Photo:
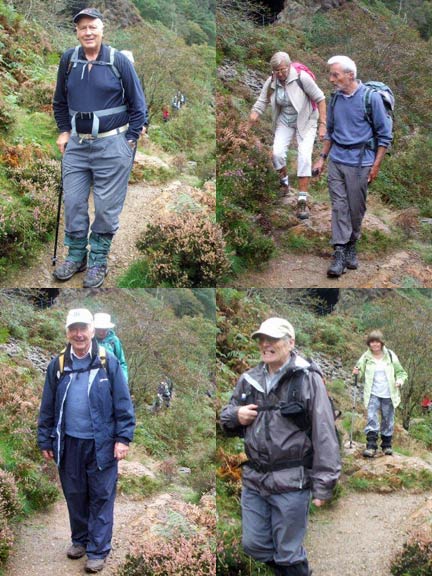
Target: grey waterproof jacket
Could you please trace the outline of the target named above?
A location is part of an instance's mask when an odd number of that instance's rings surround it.
[[[229,435],[244,436],[245,451],[251,464],[243,466],[243,485],[257,491],[264,495],[281,493],[293,490],[311,488],[313,498],[327,500],[331,497],[341,470],[340,452],[335,427],[333,412],[319,368],[293,353],[283,375],[269,393],[266,392],[264,362],[244,373],[239,379],[229,404],[223,408],[220,419],[222,429]],[[287,416],[282,415],[280,408],[288,400],[288,388],[292,380],[303,376],[297,406],[302,407],[307,425],[299,427],[298,422]],[[248,404],[258,404],[258,414],[253,423],[247,426],[240,426],[237,415],[239,407]]]

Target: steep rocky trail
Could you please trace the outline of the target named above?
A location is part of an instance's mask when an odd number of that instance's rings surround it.
[[[418,239],[421,222],[416,211],[391,211],[382,206],[374,197],[368,200],[368,209],[363,224],[363,230],[373,238],[376,233],[391,243],[391,238],[397,228],[402,229],[408,240],[401,247],[384,251],[370,247],[367,252],[360,251],[359,255],[360,267],[356,270],[349,270],[339,278],[327,278],[326,272],[331,260],[332,249],[330,245],[331,213],[329,202],[313,202],[310,207],[310,218],[300,222],[295,215],[295,209],[297,193],[293,190],[289,195],[281,199],[275,207],[273,216],[275,241],[278,248],[276,255],[259,270],[248,271],[235,279],[234,285],[238,287],[272,287],[305,288],[309,287],[366,288],[380,287],[391,288],[405,286],[432,287],[432,266],[426,263],[411,245],[410,239]],[[293,243],[311,242],[313,246],[307,253],[283,247],[288,235]]]

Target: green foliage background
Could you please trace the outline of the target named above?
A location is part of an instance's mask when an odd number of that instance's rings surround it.
[[[239,375],[260,361],[259,350],[250,335],[264,319],[274,316],[286,317],[296,329],[296,345],[301,355],[314,359],[318,353],[341,364],[349,376],[346,381],[334,379],[324,369],[327,388],[343,418],[339,427],[347,436],[352,419],[351,372],[355,363],[366,348],[366,335],[373,329],[382,329],[388,347],[395,351],[409,375],[407,384],[402,390],[402,405],[396,412],[397,425],[406,424],[406,419],[421,418],[408,432],[395,436],[395,450],[413,455],[413,444],[425,453],[430,449],[430,417],[424,417],[420,406],[423,396],[431,393],[430,368],[432,357],[428,331],[432,316],[432,290],[340,290],[340,298],[337,308],[327,315],[321,315],[323,304],[312,291],[291,289],[252,289],[247,290],[221,289],[217,291],[217,413],[228,403]],[[241,549],[240,480],[241,473],[236,467],[242,459],[243,443],[239,438],[224,438],[219,428],[217,436],[218,469],[217,474],[218,537],[221,543],[218,549],[218,574],[229,575],[270,574],[267,568],[245,556]],[[388,478],[373,480],[351,477],[351,456],[345,455],[340,494],[347,490],[379,491],[389,487]],[[399,475],[399,489],[429,491],[432,480],[430,472],[413,470],[408,473]],[[364,415],[360,390],[357,399],[357,415],[354,440],[363,442]]]
[[[0,291],[0,344],[15,342],[18,352],[11,356],[4,350],[0,350],[0,495],[0,513],[5,507],[1,496],[17,489],[19,505],[12,507],[5,526],[0,523],[0,562],[6,559],[13,544],[13,530],[16,522],[36,510],[44,509],[58,497],[59,491],[55,465],[45,465],[36,443],[37,418],[44,379],[44,375],[28,357],[49,358],[63,349],[65,342],[64,320],[68,310],[75,307],[88,307],[92,312],[103,311],[111,314],[126,354],[130,376],[129,384],[136,411],[137,425],[133,446],[135,459],[145,464],[147,460],[165,463],[173,476],[180,465],[191,469],[191,474],[182,475],[173,482],[160,474],[155,480],[136,483],[120,480],[120,491],[148,496],[158,490],[172,490],[188,501],[198,502],[202,495],[214,489],[215,437],[214,387],[215,359],[215,292],[211,289],[196,290],[112,290],[86,295],[81,290],[70,290],[60,296],[55,306],[42,311],[32,305],[36,290],[14,290]],[[165,377],[171,377],[175,386],[170,409],[154,414],[149,409],[156,398],[158,384]],[[8,489],[8,477],[1,476],[3,472],[11,474],[13,490]],[[11,495],[5,502],[14,502]]]
[[[81,3],[71,0],[48,5],[40,0],[29,3],[19,1],[11,2],[0,1],[0,276],[5,275],[11,268],[26,265],[53,235],[56,219],[60,177],[59,156],[56,145],[57,131],[52,114],[51,101],[55,86],[58,63],[64,50],[77,44],[70,16],[83,7]],[[186,183],[199,186],[215,176],[214,88],[215,50],[208,42],[214,16],[211,5],[200,3],[201,9],[195,9],[194,2],[179,1],[175,11],[179,29],[167,28],[160,20],[146,21],[135,27],[117,28],[114,22],[106,21],[104,41],[120,49],[133,50],[136,71],[144,87],[149,107],[151,123],[149,135],[153,154],[171,154],[176,166],[190,161],[196,164],[194,176],[184,175]],[[162,123],[162,106],[168,105],[178,89],[187,96],[187,106],[177,113],[172,113],[170,123]],[[180,29],[192,9],[196,18],[196,24],[202,37],[200,43],[189,34],[187,43]],[[181,169],[174,169],[168,176],[182,178]],[[152,174],[146,174],[146,180],[151,181]],[[153,179],[158,183],[158,174]]]
[[[246,85],[246,76],[252,74],[263,83],[269,73],[269,60],[274,52],[282,50],[288,52],[292,59],[306,63],[316,74],[318,83],[328,98],[332,90],[327,78],[327,59],[336,54],[347,54],[358,64],[358,77],[364,81],[372,79],[380,80],[392,87],[396,99],[394,144],[390,156],[383,162],[379,177],[370,190],[384,202],[395,209],[417,207],[423,216],[431,217],[430,184],[432,175],[430,163],[425,161],[432,146],[430,127],[432,123],[432,63],[430,37],[430,2],[348,2],[339,8],[303,17],[302,24],[278,23],[262,26],[256,14],[259,10],[255,2],[240,2],[236,0],[222,0],[218,5],[218,29],[217,60],[220,65],[228,64],[237,73],[227,80],[218,80],[217,128],[218,132],[218,219],[224,230],[227,241],[237,258],[236,266],[257,266],[273,254],[273,246],[271,216],[277,194],[278,182],[270,161],[268,149],[272,140],[270,112],[262,117],[258,126],[247,131],[247,118],[256,97]],[[326,195],[326,181],[322,179],[312,185],[312,195]],[[289,155],[289,163],[295,173],[294,155]]]

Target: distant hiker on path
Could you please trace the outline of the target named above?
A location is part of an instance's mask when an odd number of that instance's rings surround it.
[[[330,81],[337,91],[328,105],[327,118],[327,133],[320,158],[313,166],[321,175],[326,157],[330,156],[328,171],[328,183],[332,209],[332,242],[334,249],[332,262],[326,274],[330,277],[340,277],[347,269],[358,269],[356,243],[360,237],[361,224],[366,210],[366,202],[368,186],[378,175],[381,163],[392,140],[392,122],[387,113],[381,96],[375,91],[370,94],[372,125],[369,121],[365,112],[365,94],[367,89],[357,77],[356,64],[347,56],[334,56],[328,60]]]
[[[166,122],[168,122],[170,118],[170,116],[169,109],[167,105],[164,105],[162,108],[163,121]]]
[[[111,323],[111,316],[106,313],[95,313],[94,318],[95,334],[97,343],[114,354],[118,360],[125,376],[126,381],[128,381],[128,369],[122,345],[120,340],[114,331],[115,324]]]
[[[95,573],[102,570],[111,548],[114,504],[118,471],[118,461],[127,456],[129,444],[132,440],[135,425],[134,412],[127,384],[118,360],[111,353],[98,346],[94,336],[93,315],[86,309],[74,309],[68,313],[66,323],[66,335],[68,342],[66,349],[51,361],[47,370],[38,423],[38,444],[46,461],[54,460],[58,467],[63,492],[68,506],[72,543],[66,552],[69,559],[79,559],[87,553],[86,572]]]
[[[307,201],[307,196],[312,167],[312,152],[318,124],[318,134],[322,141],[326,131],[326,107],[324,94],[317,84],[304,65],[293,64],[288,54],[284,52],[277,52],[271,57],[270,64],[273,73],[265,82],[259,97],[255,103],[250,114],[250,122],[255,123],[270,104],[272,112],[274,136],[273,149],[273,163],[275,168],[279,173],[282,192],[289,192],[289,184],[286,165],[288,149],[294,136],[296,137],[298,148],[297,170],[299,191],[298,204],[298,217],[302,219],[308,218]]]
[[[383,335],[379,330],[374,330],[368,335],[366,343],[369,349],[361,356],[353,370],[353,374],[358,374],[360,379],[364,381],[364,404],[367,409],[367,424],[365,430],[367,444],[362,456],[370,458],[374,457],[378,448],[378,436],[381,432],[381,446],[385,455],[392,455],[392,440],[394,428],[394,413],[401,401],[400,388],[405,382],[407,378],[407,374],[400,363],[398,358],[394,352],[385,347]],[[381,412],[381,425],[378,419]]]
[[[101,286],[108,271],[108,257],[112,240],[119,226],[119,218],[126,197],[128,181],[136,149],[136,143],[143,129],[148,123],[147,109],[144,95],[133,65],[125,55],[102,43],[103,25],[101,12],[93,8],[87,8],[75,15],[76,33],[81,46],[67,50],[61,58],[53,104],[55,119],[60,132],[57,144],[63,156],[63,183],[65,210],[65,246],[69,247],[66,260],[55,268],[54,277],[58,280],[65,281],[88,267],[83,283],[84,287],[96,287]],[[95,216],[88,239],[89,227],[88,203],[91,186],[94,194]],[[91,250],[87,254],[88,243]]]
[[[283,318],[269,318],[251,336],[257,339],[262,361],[259,365],[245,372],[239,379],[229,404],[223,408],[220,420],[222,428],[228,435],[243,437],[248,459],[242,469],[242,540],[244,549],[247,554],[271,567],[276,575],[297,576],[309,576],[310,572],[303,542],[306,532],[311,494],[315,505],[320,506],[330,499],[340,474],[341,464],[332,408],[318,367],[300,357],[295,350],[295,334],[293,326]]]

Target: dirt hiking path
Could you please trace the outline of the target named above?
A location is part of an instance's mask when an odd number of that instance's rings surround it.
[[[172,180],[162,185],[151,185],[142,180],[129,185],[124,206],[120,218],[120,227],[113,240],[108,262],[109,271],[103,285],[105,287],[115,287],[120,276],[124,274],[129,266],[142,256],[136,247],[136,242],[148,224],[158,216],[173,210],[182,194],[194,194],[195,189],[183,184],[178,180]],[[52,259],[54,248],[54,233],[53,240],[49,242],[39,255],[33,259],[33,264],[10,273],[5,279],[0,279],[0,288],[12,287],[31,288],[53,287],[58,288],[81,288],[85,272],[74,275],[69,281],[61,282],[54,279],[52,275],[53,270]],[[149,156],[138,151],[135,160],[138,170],[142,167],[151,169],[170,168],[168,164],[156,156]],[[68,250],[63,247],[64,233],[64,208],[62,212],[57,253],[57,263],[62,262]],[[93,222],[93,198],[91,194],[90,201],[90,222]]]
[[[59,501],[47,512],[39,513],[24,521],[19,530],[13,553],[6,566],[5,576],[83,576],[86,557],[76,560],[71,560],[66,557],[66,551],[70,543],[70,529],[66,504],[62,496]],[[117,574],[131,545],[153,524],[159,520],[175,497],[170,494],[158,494],[157,496],[143,500],[135,500],[122,495],[117,497],[115,505],[114,520],[114,531],[112,543],[112,551],[102,572],[103,576],[112,576]]]
[[[104,287],[112,287],[116,285],[116,280],[139,255],[135,243],[146,224],[154,218],[155,214],[152,205],[161,192],[160,186],[152,186],[140,183],[129,186],[124,207],[120,219],[120,228],[113,241],[109,261],[109,272],[104,283]],[[21,269],[0,282],[0,287],[14,287],[29,288],[33,287],[82,288],[84,273],[77,274],[71,279],[66,282],[58,282],[53,277],[52,257],[54,248],[54,240],[45,246],[47,247],[35,259],[32,266]],[[57,262],[61,262],[68,251],[63,246],[64,231],[62,214],[57,255]],[[90,212],[93,213],[93,205]]]
[[[308,556],[314,576],[391,576],[390,568],[392,559],[401,549],[405,541],[410,524],[410,516],[421,507],[428,498],[425,494],[405,494],[401,493],[387,494],[365,493],[353,493],[343,497],[332,508],[318,513],[311,518],[305,545],[308,552]]]
[[[269,287],[306,288],[310,287],[365,288],[383,287],[392,288],[404,286],[409,287],[432,287],[432,266],[425,263],[417,252],[410,247],[410,240],[418,240],[420,245],[422,221],[418,212],[414,208],[403,211],[390,210],[375,197],[371,196],[368,200],[368,207],[361,229],[373,238],[375,233],[390,242],[394,235],[403,232],[408,240],[400,248],[384,252],[380,250],[359,253],[359,269],[349,270],[339,278],[327,278],[327,270],[331,261],[332,249],[330,245],[331,209],[329,202],[313,201],[310,205],[310,215],[307,220],[299,221],[296,216],[297,191],[293,190],[277,201],[271,219],[273,235],[278,252],[261,270],[253,270],[239,276],[234,282],[234,286],[240,288],[253,287]],[[291,238],[291,242],[313,241],[314,246],[308,254],[284,247],[287,238]]]
[[[432,267],[424,264],[417,253],[403,250],[386,256],[384,260],[379,257],[366,257],[359,253],[360,264],[358,270],[348,270],[340,278],[328,278],[326,273],[331,261],[330,253],[322,255],[283,253],[273,259],[263,271],[244,274],[233,282],[238,288],[255,287],[274,288],[278,287],[297,288],[326,287],[335,288],[345,288],[349,287],[358,288],[395,288],[403,286],[408,278],[416,287],[432,287]]]

